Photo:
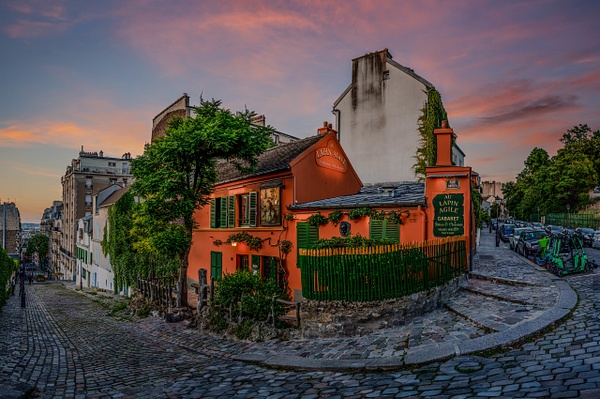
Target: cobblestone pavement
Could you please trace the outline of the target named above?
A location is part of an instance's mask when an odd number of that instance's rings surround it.
[[[27,308],[21,309],[19,296],[11,297],[0,313],[0,397],[15,397],[25,385],[37,388],[33,397],[46,398],[428,398],[471,398],[480,397],[525,398],[600,398],[600,269],[591,274],[571,275],[559,280],[522,261],[503,244],[495,249],[489,236],[483,235],[475,272],[481,276],[471,280],[470,291],[460,295],[450,304],[455,310],[440,310],[414,322],[403,330],[386,330],[368,337],[344,340],[256,344],[226,341],[204,337],[180,324],[167,324],[153,317],[140,322],[121,321],[109,316],[106,309],[87,297],[56,283],[27,286]],[[406,369],[377,372],[367,371],[284,370],[269,368],[236,360],[241,354],[251,352],[278,353],[317,359],[321,356],[340,362],[346,356],[354,356],[363,361],[392,358],[406,350],[406,346],[395,349],[388,336],[402,337],[408,331],[409,347],[438,342],[473,340],[487,337],[492,329],[505,332],[560,302],[558,286],[566,281],[578,292],[579,303],[572,313],[559,324],[520,345],[487,353],[458,354],[448,360]],[[588,250],[592,257],[600,258],[597,250]],[[480,326],[469,323],[468,316],[480,322]],[[494,295],[484,297],[475,291]]]

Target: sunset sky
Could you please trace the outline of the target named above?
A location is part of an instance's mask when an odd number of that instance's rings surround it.
[[[600,1],[487,1],[483,0],[421,1],[307,1],[236,1],[52,0],[0,0],[0,202],[15,201],[23,222],[39,223],[44,209],[62,197],[60,178],[83,144],[85,151],[103,151],[106,156],[120,157],[126,151],[138,156],[150,138],[152,118],[186,91],[197,106],[200,97],[222,99],[224,106],[237,111],[246,107],[266,116],[268,125],[298,137],[312,136],[324,121],[336,122],[331,112],[333,103],[351,82],[351,59],[388,47],[395,61],[412,69],[435,86],[441,95],[467,163],[486,180],[509,181],[522,169],[524,160],[536,145],[554,155],[562,134],[574,125],[587,123],[593,130],[600,129]]]

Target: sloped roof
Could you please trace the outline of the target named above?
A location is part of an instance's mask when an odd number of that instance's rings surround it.
[[[410,182],[394,182],[390,183],[379,183],[369,186],[363,186],[358,193],[326,199],[291,205],[287,208],[291,210],[308,209],[345,209],[365,207],[410,206],[426,206],[425,195],[425,188],[424,183]]]
[[[129,187],[123,188],[117,185],[114,185],[102,191],[98,195],[98,207],[106,207],[111,205],[118,201],[123,195],[125,193],[129,190]],[[109,189],[114,187],[114,188],[101,197],[100,195],[104,193],[104,191]]]
[[[289,169],[292,161],[305,151],[324,137],[324,135],[317,135],[287,143],[281,144],[275,147],[269,149],[259,156],[257,166],[253,172],[246,174],[240,172],[232,162],[221,162],[217,167],[218,183],[224,183],[239,180],[245,178],[257,176]]]

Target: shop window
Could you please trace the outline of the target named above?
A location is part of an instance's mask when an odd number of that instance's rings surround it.
[[[213,277],[215,281],[221,281],[222,279],[222,253],[220,252],[211,252],[211,277]]]
[[[398,223],[387,220],[376,220],[370,219],[370,239],[390,239],[396,242],[400,242],[400,226]]]

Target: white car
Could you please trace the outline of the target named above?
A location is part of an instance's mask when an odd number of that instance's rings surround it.
[[[513,236],[509,237],[509,245],[511,250],[515,250],[516,248],[516,244],[519,238],[520,234],[524,231],[532,230],[532,228],[528,227],[522,227],[518,228],[515,228],[514,231]]]

